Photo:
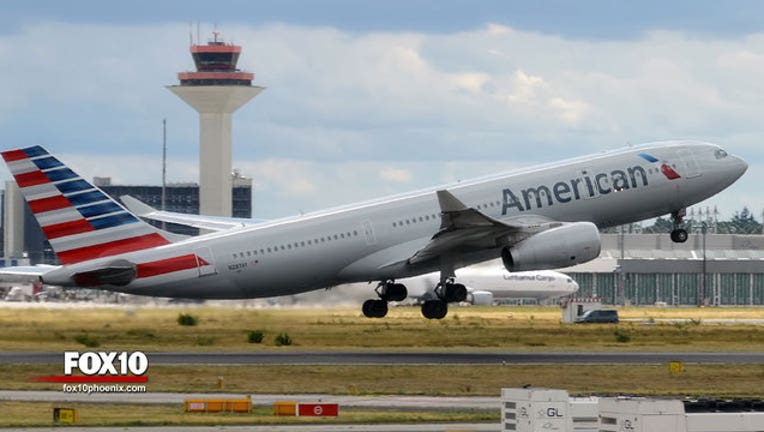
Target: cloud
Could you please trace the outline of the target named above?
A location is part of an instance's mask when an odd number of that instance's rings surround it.
[[[409,183],[412,179],[413,175],[409,171],[397,168],[391,167],[383,167],[379,172],[379,177],[384,180],[387,181],[399,183]]]
[[[575,39],[514,29],[497,23],[466,31],[447,33],[385,32],[346,32],[333,28],[278,24],[250,26],[220,24],[225,37],[244,46],[239,67],[253,72],[265,91],[234,115],[234,164],[256,180],[257,203],[274,212],[286,212],[434,185],[446,179],[464,179],[467,173],[487,174],[500,166],[525,166],[656,139],[689,138],[718,142],[753,163],[741,182],[722,194],[727,203],[757,200],[751,191],[764,180],[758,167],[764,158],[762,127],[764,84],[760,78],[764,60],[764,34],[719,38],[672,31],[657,31],[629,39]],[[4,148],[41,143],[60,153],[80,155],[87,169],[127,182],[158,183],[157,156],[161,153],[161,118],[167,118],[170,161],[176,180],[197,179],[198,121],[196,113],[162,86],[176,82],[176,72],[191,69],[186,24],[172,23],[137,26],[113,26],[59,22],[39,22],[0,36],[0,63],[6,65],[0,87],[0,122]]]

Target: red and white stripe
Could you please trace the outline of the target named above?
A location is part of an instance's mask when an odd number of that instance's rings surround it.
[[[157,247],[171,243],[157,230],[141,220],[114,226],[102,223],[98,225],[102,229],[98,229],[69,201],[68,196],[98,189],[89,184],[92,188],[65,194],[55,185],[83,179],[79,176],[53,182],[45,173],[66,167],[62,165],[40,170],[34,160],[52,157],[49,153],[40,147],[29,148],[2,152],[2,155],[36,218],[62,264],[71,264],[87,260]],[[120,205],[122,210],[90,217],[99,219],[128,212]],[[80,207],[111,201],[117,203],[109,198],[84,203]]]

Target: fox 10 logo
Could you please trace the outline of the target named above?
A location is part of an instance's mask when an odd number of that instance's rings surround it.
[[[124,376],[143,377],[147,371],[149,366],[148,358],[143,352],[135,351],[130,353],[113,351],[109,352],[89,352],[67,351],[64,354],[64,376],[72,376],[76,369],[84,376]]]
[[[143,383],[148,382],[147,372],[149,367],[149,361],[146,355],[140,351],[127,352],[107,351],[64,351],[63,356],[64,375],[44,376],[39,376],[34,379],[41,382],[72,383]]]

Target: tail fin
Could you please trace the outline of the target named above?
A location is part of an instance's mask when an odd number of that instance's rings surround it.
[[[74,172],[40,146],[34,146],[0,153],[8,166],[32,212],[42,228],[61,264],[70,264],[92,259],[156,247],[169,244],[170,240],[158,230],[135,216],[107,195]]]

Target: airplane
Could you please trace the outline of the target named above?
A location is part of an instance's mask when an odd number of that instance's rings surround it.
[[[144,222],[69,168],[40,145],[0,153],[62,265],[40,271],[37,277],[40,283],[70,287],[99,288],[140,295],[209,299],[257,298],[294,294],[347,283],[379,281],[378,299],[366,301],[362,309],[366,317],[382,318],[387,314],[388,302],[407,298],[406,286],[396,280],[437,271],[441,277],[432,291],[435,297],[420,306],[424,318],[441,319],[447,315],[448,303],[466,300],[467,288],[455,279],[455,269],[500,257],[508,272],[562,268],[592,260],[600,253],[599,227],[618,225],[670,214],[674,225],[671,237],[676,243],[688,240],[683,223],[685,208],[712,196],[734,183],[747,169],[747,163],[714,144],[696,141],[672,141],[652,143],[546,164],[473,180],[311,213],[179,239]]]
[[[550,270],[514,272],[508,272],[500,261],[492,262],[456,269],[456,278],[467,287],[467,297],[465,301],[473,305],[492,305],[495,300],[518,299],[533,299],[540,300],[571,295],[578,291],[579,287],[578,283],[566,274]],[[431,287],[436,286],[440,275],[436,272],[423,275],[397,281],[407,287],[409,297],[421,302],[436,299]]]

